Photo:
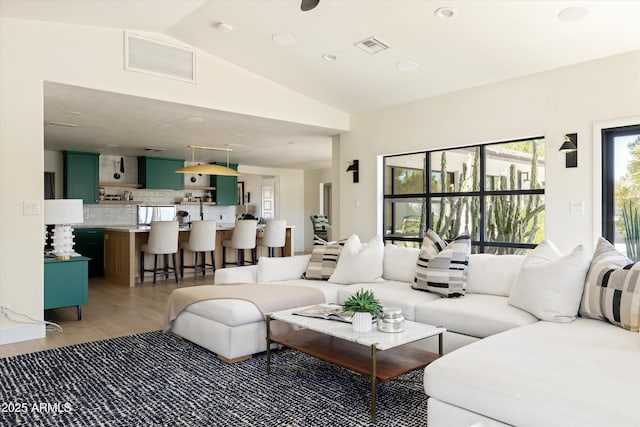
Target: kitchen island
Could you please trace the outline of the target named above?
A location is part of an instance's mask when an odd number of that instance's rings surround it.
[[[111,227],[105,226],[104,231],[104,275],[106,279],[119,284],[135,287],[140,281],[140,246],[148,241],[150,226],[122,226]],[[215,266],[222,269],[222,241],[231,239],[234,226],[224,226],[218,225],[216,235]],[[294,232],[295,226],[287,226],[284,251],[284,256],[294,256]],[[185,241],[189,239],[190,227],[181,227],[179,233],[179,241]],[[236,258],[236,250],[227,250],[227,262],[234,262]],[[151,269],[153,263],[153,256],[146,256],[144,265]],[[191,252],[185,251],[185,263],[192,265]],[[266,248],[258,247],[258,257],[267,255]],[[152,282],[151,276],[147,275],[148,284]],[[263,228],[259,227],[257,233],[262,233]],[[179,255],[177,259],[179,263]]]

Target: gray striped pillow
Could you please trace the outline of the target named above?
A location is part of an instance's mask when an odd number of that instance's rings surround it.
[[[640,263],[635,263],[616,250],[614,246],[605,239],[600,238],[593,256],[585,284],[580,311],[581,316],[602,320],[607,320],[611,323],[634,332],[638,332],[640,328]]]
[[[471,238],[467,235],[460,235],[447,245],[433,230],[429,229],[425,235],[416,267],[416,275],[412,288],[435,293],[445,297],[452,297],[463,296],[466,290],[467,274],[467,269],[471,246]]]
[[[306,272],[304,276],[306,279],[317,280],[328,280],[335,270],[342,247],[344,246],[345,240],[344,240],[323,245],[321,243],[320,245],[316,244],[313,248]]]

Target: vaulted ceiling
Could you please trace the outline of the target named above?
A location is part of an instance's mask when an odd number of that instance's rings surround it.
[[[640,1],[536,1],[322,0],[312,11],[300,11],[300,0],[147,0],[143,1],[1,0],[0,16],[161,33],[348,113],[370,110],[469,88],[633,50],[640,49]],[[335,130],[279,122],[220,112],[206,112],[195,109],[183,113],[208,118],[201,129],[227,119],[226,135],[245,135],[229,142],[250,148],[237,151],[241,162],[266,166],[312,168],[328,166],[331,154],[329,137]],[[53,94],[68,91],[68,100],[78,88],[50,86],[51,99],[45,102],[45,115],[54,122],[67,105]],[[112,111],[99,111],[100,115],[127,128],[128,105],[137,104],[123,96],[121,105],[114,98]],[[260,138],[269,138],[275,149],[266,156],[251,157],[251,149]],[[373,36],[387,48],[372,55],[359,48],[356,44]],[[154,107],[145,103],[147,108],[167,109],[167,121],[176,104],[160,103]],[[44,133],[52,141],[66,130],[51,128]],[[198,140],[198,132],[185,130],[184,140]],[[112,95],[95,93],[96,97]]]

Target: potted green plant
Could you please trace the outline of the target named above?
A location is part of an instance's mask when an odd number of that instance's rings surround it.
[[[354,313],[352,321],[353,330],[357,332],[366,332],[372,330],[372,320],[379,317],[382,311],[382,307],[379,302],[375,297],[373,291],[361,289],[349,297],[343,304],[343,309]]]

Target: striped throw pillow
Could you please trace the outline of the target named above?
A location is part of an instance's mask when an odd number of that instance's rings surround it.
[[[606,320],[615,325],[634,332],[638,332],[640,328],[640,263],[635,263],[616,250],[614,246],[603,238],[600,238],[593,256],[587,276],[580,311],[581,316],[602,320]]]
[[[327,244],[318,244],[314,245],[304,278],[308,279],[315,280],[328,280],[333,273],[336,267],[340,253],[345,243],[345,240],[335,242],[331,242]]]
[[[434,230],[429,229],[423,241],[416,267],[416,275],[412,288],[435,293],[445,297],[456,297],[465,295],[467,277],[467,269],[471,246],[471,238],[467,235],[460,235],[447,245]]]

